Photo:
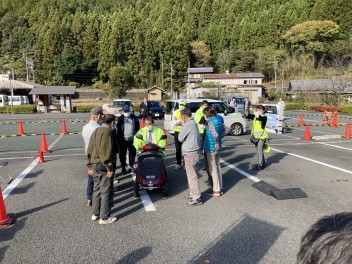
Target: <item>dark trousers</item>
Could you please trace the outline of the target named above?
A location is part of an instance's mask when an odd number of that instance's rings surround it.
[[[119,143],[120,150],[119,154],[120,164],[121,162],[121,167],[124,168],[126,167],[126,159],[127,149],[129,153],[129,164],[131,168],[134,164],[135,163],[136,151],[135,147],[133,145],[133,141],[127,141],[123,139]]]
[[[174,132],[174,139],[176,151],[176,159],[177,165],[181,165],[182,155],[182,144],[183,143],[179,142],[178,138],[179,132]]]
[[[88,200],[92,201],[93,191],[94,182],[93,181],[93,177],[89,175],[88,174],[87,190],[87,200]]]
[[[102,173],[104,174],[96,174],[93,178],[94,185],[93,192],[93,201],[92,199],[93,214],[96,215],[100,216],[101,219],[105,219],[109,217],[111,213],[112,203],[111,198],[111,191],[113,187],[113,177],[109,178],[108,178],[106,173]]]

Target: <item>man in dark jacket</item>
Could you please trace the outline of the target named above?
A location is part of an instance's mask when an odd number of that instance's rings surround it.
[[[91,135],[87,151],[88,163],[87,163],[89,175],[93,176],[94,187],[93,188],[93,199],[92,204],[93,208],[92,221],[97,221],[100,217],[99,224],[109,224],[115,222],[118,218],[110,216],[112,204],[111,201],[111,196],[113,185],[113,167],[112,163],[113,153],[113,143],[111,131],[114,129],[115,123],[115,115],[103,115],[102,122],[102,126],[94,130],[93,134]],[[103,166],[98,166],[99,162]]]
[[[140,104],[140,108],[143,119],[144,118],[148,116],[148,108],[149,110],[147,98],[144,98],[144,101]]]
[[[133,144],[133,140],[135,135],[140,128],[140,124],[138,118],[134,114],[130,113],[130,108],[128,105],[124,105],[122,109],[122,114],[119,118],[117,124],[117,137],[119,144],[120,152],[119,156],[122,169],[122,174],[127,174],[126,165],[126,155],[128,149],[129,157],[129,168],[130,166],[129,173],[132,169],[134,172],[134,166],[136,154],[136,150]]]

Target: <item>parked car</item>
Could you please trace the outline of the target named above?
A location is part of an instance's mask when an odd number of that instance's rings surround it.
[[[218,100],[207,99],[210,106],[214,107],[217,111],[219,115],[223,116],[224,120],[224,124],[230,129],[229,134],[236,136],[242,135],[246,130],[247,123],[244,115],[238,112],[232,113],[228,106],[222,101]],[[179,105],[180,99],[176,100],[171,100],[167,102],[165,113],[164,127],[168,132],[173,133],[174,131],[174,126],[172,120],[174,110],[178,109]],[[187,102],[186,108],[190,109],[194,117],[196,112],[199,108],[203,99],[188,99]]]
[[[122,107],[125,105],[128,105],[130,108],[130,112],[133,113],[134,113],[133,105],[132,104],[131,100],[127,99],[114,99],[113,102],[112,107],[117,109],[117,116],[120,116],[122,111]]]
[[[224,102],[228,106],[230,106],[230,103],[232,99],[235,99],[236,105],[236,111],[240,112],[244,112],[245,102],[245,98],[243,96],[233,95],[227,96],[221,96],[220,100]]]
[[[154,118],[155,119],[160,118],[160,119],[164,118],[164,110],[159,101],[147,101],[148,109],[148,115]],[[142,116],[142,113],[141,114]]]

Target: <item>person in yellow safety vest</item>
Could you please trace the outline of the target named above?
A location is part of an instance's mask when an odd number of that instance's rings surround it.
[[[177,163],[174,169],[176,170],[180,170],[182,167],[182,144],[178,139],[179,134],[182,128],[182,122],[181,115],[180,111],[186,108],[186,104],[188,104],[184,101],[180,101],[179,104],[179,108],[175,110],[173,114],[174,134],[174,139],[176,151],[176,163]]]
[[[194,119],[195,121],[198,125],[199,133],[203,136],[206,125],[204,125],[204,118],[203,110],[209,105],[207,100],[203,100],[199,109],[196,111]],[[204,142],[204,139],[203,140]]]
[[[165,134],[164,133],[163,130],[155,126],[152,117],[146,117],[145,120],[145,127],[140,129],[136,134],[141,134],[143,138],[143,140],[138,139],[135,135],[134,137],[133,144],[139,154],[142,152],[141,147],[149,143],[157,144],[159,147],[164,149],[166,145],[166,140],[160,140],[161,136]],[[165,158],[165,153],[166,152],[162,151],[164,156]]]
[[[257,165],[252,168],[256,170],[261,170],[265,168],[266,166],[264,155],[264,146],[268,136],[267,129],[266,131],[267,117],[263,114],[265,114],[265,107],[259,104],[253,114],[249,114],[248,112],[247,119],[253,120],[252,131],[252,135],[254,139],[258,158],[258,163]]]

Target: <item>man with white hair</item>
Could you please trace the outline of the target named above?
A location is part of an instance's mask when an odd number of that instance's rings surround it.
[[[95,130],[96,128],[100,127],[100,125],[99,121],[100,121],[103,114],[102,110],[99,108],[92,108],[90,112],[90,121],[83,127],[82,132],[82,136],[84,140],[85,148],[85,152],[87,155],[87,151],[89,143],[90,138],[92,134]],[[88,175],[87,192],[87,206],[92,206],[93,185],[93,177],[90,175]]]

